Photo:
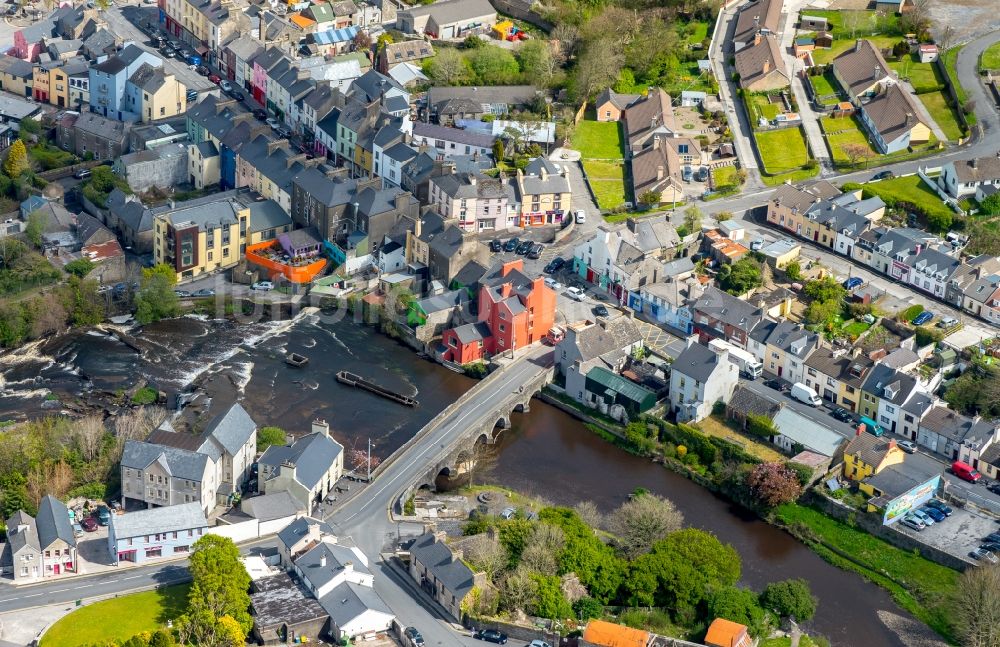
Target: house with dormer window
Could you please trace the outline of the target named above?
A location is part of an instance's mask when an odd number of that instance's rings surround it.
[[[935,248],[923,248],[913,258],[911,263],[912,269],[909,273],[908,281],[911,285],[940,299],[944,298],[948,282],[962,267],[962,261]]]
[[[884,364],[876,364],[872,369],[862,387],[861,414],[878,422],[885,431],[895,433],[899,425],[903,406],[920,388],[916,378]]]
[[[703,294],[697,299],[692,307],[693,319],[693,331],[698,334],[701,342],[706,344],[710,339],[718,338],[728,341],[745,350],[747,349],[750,333],[764,318],[763,309],[711,286],[706,288]]]

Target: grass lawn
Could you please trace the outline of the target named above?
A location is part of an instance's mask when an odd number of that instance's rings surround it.
[[[1000,42],[995,43],[985,50],[981,56],[980,63],[980,70],[993,70],[1000,69]]]
[[[764,461],[771,461],[784,462],[787,458],[771,446],[754,440],[729,426],[724,419],[713,415],[698,422],[695,426],[707,435],[717,437],[732,442],[741,447],[750,454],[759,458]]]
[[[962,131],[957,116],[952,108],[948,106],[947,100],[943,91],[928,93],[917,95],[927,109],[931,116],[949,140],[956,140],[962,137]]]
[[[956,91],[959,101],[964,104],[969,99],[966,91],[962,86],[958,78],[956,70],[957,58],[963,46],[958,46],[941,53],[948,76],[952,84]],[[977,120],[974,112],[967,115],[966,119],[970,126],[974,125]]]
[[[819,167],[811,169],[799,169],[789,172],[772,175],[762,175],[762,180],[765,185],[770,186],[778,186],[787,182],[796,183],[804,181],[819,175]]]
[[[852,339],[856,339],[863,333],[869,329],[871,325],[863,321],[852,321],[852,322],[842,327],[840,332]]]
[[[836,10],[826,10],[807,8],[800,11],[800,16],[805,15],[826,18],[830,26],[830,31],[835,39],[850,39],[853,44],[855,38],[873,39],[877,37],[890,38],[894,36],[898,42],[901,32],[899,26],[899,16],[894,14],[880,13],[873,11],[856,11],[848,12]],[[848,24],[849,20],[853,20],[856,16],[857,19],[852,26]],[[872,36],[872,33],[881,34],[886,36]]]
[[[623,162],[616,163],[590,160],[583,160],[583,167],[597,199],[598,206],[602,209],[611,209],[623,205],[625,201],[624,170]]]
[[[828,517],[813,509],[786,503],[775,510],[775,516],[801,536],[812,537],[823,542],[807,541],[823,558],[838,566],[855,572],[887,589],[901,606],[946,638],[952,638],[949,619],[948,600],[957,585],[959,573],[923,558],[913,552],[899,549],[869,534]],[[859,564],[850,562],[831,551],[828,546],[852,556]]]
[[[820,98],[833,96],[833,99],[827,99],[828,102],[835,103],[839,100],[838,93],[838,89],[832,74],[822,74],[824,75],[810,76],[809,78],[816,93],[816,96]]]
[[[766,171],[770,174],[777,174],[799,169],[809,160],[805,140],[799,128],[788,128],[754,133],[762,161]]]
[[[762,117],[768,121],[772,121],[782,110],[782,103],[770,103],[767,95],[761,94],[751,94],[746,97],[749,114],[752,122],[752,125],[756,130],[758,121]]]
[[[739,181],[737,168],[734,166],[727,166],[719,167],[712,171],[715,185],[717,189],[726,186],[738,187],[740,183]]]
[[[167,621],[175,619],[186,610],[189,585],[183,584],[94,603],[83,607],[66,616],[57,622],[46,632],[41,641],[41,647],[76,647],[81,645],[102,644],[108,641],[123,641],[142,631],[154,631],[165,625]]]
[[[678,29],[687,32],[686,41],[690,44],[695,44],[700,43],[708,37],[710,24],[706,21],[699,21],[695,22],[678,24]]]
[[[862,129],[859,123],[852,117],[839,118],[825,117],[820,120],[834,163],[848,164],[853,161],[845,152],[845,146],[853,144],[865,146],[872,158],[877,157],[877,152],[873,149],[866,134]]]
[[[896,71],[901,79],[909,81],[916,92],[943,88],[944,80],[939,77],[935,64],[929,63],[920,63],[919,58],[915,53],[898,61],[889,62],[889,66]]]
[[[623,159],[623,146],[621,130],[618,122],[600,122],[588,120],[582,120],[573,131],[572,142],[573,148],[581,153],[584,159]]]
[[[864,188],[866,192],[879,196],[884,200],[888,198],[897,201],[905,201],[913,204],[925,214],[931,214],[937,212],[952,214],[951,209],[945,205],[931,188],[925,185],[918,176],[912,175],[866,184]]]
[[[840,38],[835,33],[835,39],[830,49],[818,49],[812,52],[815,63],[820,64],[827,64],[842,53],[855,46],[856,40],[848,37]],[[897,36],[889,36],[882,35],[878,36],[865,36],[865,38],[881,49],[889,49],[901,39]],[[810,9],[809,14],[814,14]]]
[[[759,643],[759,647],[791,647],[791,637],[778,637],[763,640]],[[800,635],[799,647],[816,647],[816,643],[807,635]]]

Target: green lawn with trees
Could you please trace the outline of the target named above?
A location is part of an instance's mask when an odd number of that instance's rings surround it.
[[[175,620],[183,614],[187,604],[190,585],[181,584],[89,604],[60,619],[44,634],[39,647],[84,647],[98,644],[103,645],[111,641],[124,641],[141,632],[153,632],[166,627],[167,621]]]
[[[929,187],[915,174],[866,184],[862,187],[864,198],[878,196],[890,207],[897,207],[921,213],[927,220],[930,228],[937,232],[946,232],[951,226],[955,212],[943,203],[935,191]]]

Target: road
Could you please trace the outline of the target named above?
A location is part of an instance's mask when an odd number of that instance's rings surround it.
[[[791,398],[787,393],[778,391],[765,385],[763,380],[741,380],[741,384],[753,392],[773,401],[779,402],[808,419],[841,435],[847,440],[856,434],[856,426],[841,422],[832,417],[830,404],[824,401],[822,407],[811,407]],[[924,448],[918,448],[919,453],[935,461],[940,465],[944,480],[948,483],[947,490],[960,498],[970,499],[981,507],[987,507],[1000,514],[1000,496],[994,494],[981,485],[970,484],[944,471],[951,463],[946,457],[926,451]],[[887,436],[900,440],[908,439],[902,436],[886,432]]]

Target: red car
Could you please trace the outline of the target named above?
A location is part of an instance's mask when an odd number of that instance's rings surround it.
[[[87,517],[79,521],[84,530],[88,532],[93,532],[97,530],[98,526],[97,520],[92,517]]]
[[[208,80],[217,85],[221,82],[221,77],[215,74],[211,74],[208,76]]]

